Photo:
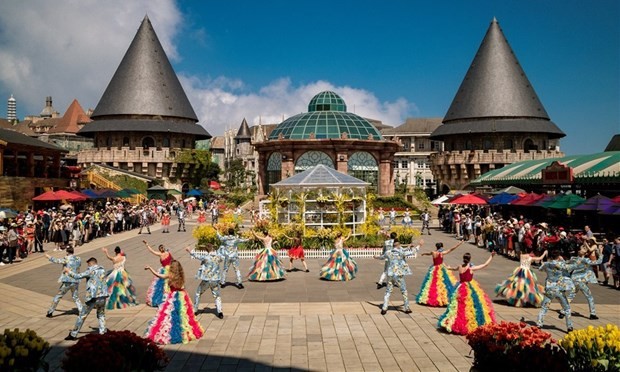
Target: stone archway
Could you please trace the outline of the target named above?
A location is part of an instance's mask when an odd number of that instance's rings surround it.
[[[311,150],[304,153],[296,159],[295,164],[295,173],[299,173],[320,164],[324,165],[331,168],[335,168],[334,166],[334,162],[330,156],[326,153],[322,151]]]
[[[371,183],[372,187],[377,188],[379,181],[379,168],[378,163],[374,156],[371,153],[363,151],[353,152],[348,158],[347,167],[347,173],[352,176],[364,181]]]

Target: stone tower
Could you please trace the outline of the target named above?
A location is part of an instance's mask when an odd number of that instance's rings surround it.
[[[7,105],[7,120],[11,122],[15,122],[17,121],[16,108],[16,101],[12,94],[8,100]]]

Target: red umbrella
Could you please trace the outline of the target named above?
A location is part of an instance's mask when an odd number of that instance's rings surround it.
[[[531,204],[535,202],[536,202],[544,197],[544,195],[540,195],[535,193],[530,193],[521,198],[514,201],[509,204],[514,205],[519,205],[523,206]]]
[[[449,201],[450,204],[458,204],[462,205],[475,204],[480,205],[487,204],[487,201],[481,197],[473,194],[465,194],[467,195],[462,195],[453,199],[453,200]]]
[[[34,201],[55,201],[66,200],[71,201],[78,200],[80,197],[64,190],[60,190],[58,191],[49,191],[42,194],[32,199]],[[85,199],[84,196],[80,196]]]
[[[209,187],[212,189],[217,190],[221,189],[221,185],[216,181],[210,181],[209,183]]]
[[[88,199],[88,196],[87,196],[76,190],[74,191],[72,191],[69,193],[73,195],[77,198],[75,199],[71,199],[74,201],[84,201]]]
[[[612,201],[616,203],[620,203],[620,195],[617,196],[611,199]]]

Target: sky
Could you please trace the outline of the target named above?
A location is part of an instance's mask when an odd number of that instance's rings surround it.
[[[203,126],[213,135],[219,135],[229,128],[237,129],[244,117],[251,124],[278,123],[289,116],[307,111],[308,101],[319,91],[333,90],[345,99],[349,111],[396,127],[408,117],[444,117],[493,17],[497,18],[504,33],[550,117],[568,135],[560,142],[561,150],[570,155],[602,151],[613,135],[620,131],[620,0],[602,0],[590,2],[579,0],[490,0],[426,2],[401,0],[382,2],[365,0],[265,1],[79,0],[54,1],[36,0],[12,1],[0,0],[0,102],[5,102],[12,93],[17,100],[18,117],[40,113],[48,96],[52,95],[55,109],[62,114],[74,98],[86,109],[95,107],[134,36],[144,15],[148,15]],[[0,103],[0,117],[6,117],[6,103]]]

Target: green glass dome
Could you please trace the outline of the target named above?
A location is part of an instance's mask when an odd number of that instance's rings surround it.
[[[312,134],[315,139],[335,139],[341,137],[341,133],[346,132],[349,139],[353,139],[368,140],[369,138],[375,140],[383,140],[380,132],[369,122],[365,119],[353,113],[346,112],[346,105],[343,99],[333,92],[326,91],[320,93],[313,97],[308,106],[309,112],[296,115],[287,119],[278,125],[270,134],[269,139],[274,140],[280,138],[281,134],[283,139],[293,139],[297,140],[310,139]]]

